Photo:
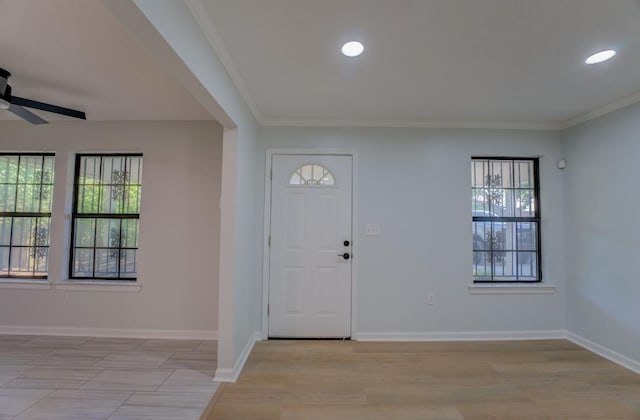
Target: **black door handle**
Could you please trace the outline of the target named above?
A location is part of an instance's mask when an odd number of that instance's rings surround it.
[[[350,245],[350,241],[346,240],[343,242],[343,244],[345,247]]]
[[[351,255],[350,254],[345,252],[344,254],[338,254],[338,256],[342,256],[344,260],[345,259],[346,260],[350,259]]]

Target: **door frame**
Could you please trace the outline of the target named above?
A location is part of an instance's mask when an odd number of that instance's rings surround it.
[[[262,340],[268,340],[268,325],[269,321],[267,311],[269,300],[270,255],[269,238],[271,231],[271,210],[272,184],[271,180],[272,160],[273,155],[306,155],[310,156],[321,155],[349,156],[352,158],[351,225],[352,254],[351,265],[351,340],[357,340],[357,296],[358,286],[357,275],[358,271],[357,267],[359,242],[357,236],[357,152],[352,149],[274,149],[268,148],[266,152],[265,171],[263,238],[262,307],[261,315],[262,321]]]

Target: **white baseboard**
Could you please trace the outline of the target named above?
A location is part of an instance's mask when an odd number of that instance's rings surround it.
[[[585,338],[577,334],[571,332],[567,332],[567,339],[580,346],[609,360],[630,370],[640,374],[640,361],[635,360]]]
[[[535,330],[533,331],[485,331],[463,332],[366,332],[358,333],[354,339],[361,341],[393,341],[397,342],[422,341],[490,341],[511,340],[566,339],[630,370],[640,374],[640,361],[628,357],[574,333],[564,330]],[[0,325],[0,334],[15,335],[36,335],[133,338],[154,339],[173,339],[218,340],[218,331],[196,330],[177,330],[121,329],[62,327],[48,327]],[[221,368],[216,371],[214,381],[221,382],[236,382],[256,342],[261,340],[261,333],[257,331],[251,335],[235,364],[233,369],[225,369]]]
[[[218,340],[218,331],[196,330],[170,330],[142,329],[119,329],[97,328],[59,327],[26,326],[0,325],[0,334],[15,335],[39,335],[62,336],[103,337],[132,338],[155,339],[181,339],[204,340]]]
[[[466,341],[485,341],[518,340],[553,339],[566,339],[567,335],[565,330],[536,330],[532,331],[484,331],[462,332],[366,332],[358,333],[355,339],[359,341]]]
[[[233,369],[225,368],[218,368],[215,373],[213,381],[218,382],[236,382],[256,342],[261,340],[261,332],[255,331],[249,338],[242,352],[237,359]]]
[[[513,340],[560,339],[566,339],[623,367],[640,374],[640,361],[633,359],[567,330],[536,330],[534,331],[489,331],[467,332],[367,332],[359,333],[355,339],[359,341],[393,341],[398,342],[421,341],[425,342],[434,341],[490,341]]]

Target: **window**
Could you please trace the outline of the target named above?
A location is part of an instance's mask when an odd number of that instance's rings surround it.
[[[314,185],[331,186],[335,185],[334,178],[330,171],[322,166],[314,164],[309,164],[301,167],[296,170],[291,177],[289,183],[291,185]]]
[[[473,252],[473,276],[475,282],[541,282],[540,223],[539,196],[539,163],[537,158],[499,158],[473,158],[471,164],[472,188]]]
[[[70,267],[70,278],[75,279],[136,280],[137,272],[137,259],[141,190],[142,154],[121,154],[115,155],[93,154],[76,155]]]
[[[0,158],[0,277],[9,278],[47,278],[48,272],[49,233],[52,201],[54,170],[54,154],[9,154],[1,153]]]

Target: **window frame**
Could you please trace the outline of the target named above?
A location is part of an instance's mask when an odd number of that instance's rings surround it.
[[[534,217],[500,216],[496,217],[486,216],[474,216],[472,213],[472,222],[488,222],[517,223],[528,222],[537,224],[536,235],[536,257],[537,269],[536,273],[537,277],[535,280],[507,280],[495,279],[494,271],[492,268],[491,279],[473,279],[473,284],[537,284],[542,283],[543,278],[542,265],[541,215],[540,200],[540,157],[527,157],[517,156],[513,157],[501,156],[471,156],[471,163],[477,160],[488,161],[510,161],[514,163],[517,161],[529,161],[533,163],[534,197],[533,196],[534,210]],[[493,253],[493,246],[488,252]],[[472,191],[474,190],[473,181],[472,179]],[[476,251],[472,246],[472,253]]]
[[[19,280],[27,281],[32,280],[47,280],[49,276],[48,270],[49,268],[49,262],[47,261],[47,274],[43,275],[35,275],[35,265],[33,275],[28,276],[22,275],[11,275],[11,253],[13,241],[13,220],[12,221],[8,248],[9,250],[8,271],[8,275],[0,275],[0,281],[7,279],[12,281]],[[0,156],[18,156],[18,178],[19,176],[21,157],[43,157],[41,170],[44,170],[44,157],[54,157],[53,164],[55,168],[55,152],[0,152]],[[24,218],[35,218],[36,220],[40,218],[49,218],[49,223],[51,224],[52,211],[48,212],[20,212],[15,211],[11,212],[0,212],[0,217],[9,217],[13,219],[23,217]],[[49,256],[48,250],[50,249],[51,234],[49,226],[49,236],[46,247],[39,247],[34,244],[33,248],[47,248],[47,260]],[[53,206],[53,194],[55,179],[55,169],[54,176],[51,183],[52,189],[51,205]],[[40,207],[42,204],[42,191],[40,192]],[[16,186],[20,185],[19,179],[16,179]],[[42,177],[39,185],[42,186]],[[16,196],[19,193],[16,187]],[[25,246],[15,246],[23,248]]]
[[[336,187],[336,182],[335,177],[331,171],[322,164],[316,163],[305,163],[294,170],[289,177],[289,180],[286,186],[295,187]],[[305,181],[302,171],[307,167],[311,167],[312,173],[311,178]],[[323,173],[321,177],[317,179],[313,177],[314,173],[314,167],[318,167],[322,169]],[[296,176],[301,180],[297,183],[293,182],[293,181]],[[331,182],[329,183],[322,183],[325,179]]]
[[[136,269],[136,277],[121,277],[120,263],[118,263],[118,272],[116,277],[95,276],[95,267],[96,253],[95,238],[94,239],[94,246],[90,249],[94,250],[92,271],[93,276],[89,277],[83,276],[74,276],[74,252],[76,248],[75,243],[75,231],[76,219],[97,219],[101,219],[140,220],[140,213],[116,214],[118,213],[78,213],[78,205],[79,179],[80,175],[81,161],[83,157],[100,157],[100,177],[102,174],[103,157],[124,157],[125,159],[129,157],[143,157],[143,153],[80,153],[75,155],[75,160],[73,184],[73,196],[71,226],[71,240],[69,248],[70,252],[69,255],[68,278],[72,281],[91,281],[96,280],[108,282],[117,282],[136,283],[138,279],[138,273]],[[135,248],[122,247],[120,241],[118,251]],[[89,249],[88,247],[82,247],[82,249]],[[139,250],[138,246],[135,250]]]

